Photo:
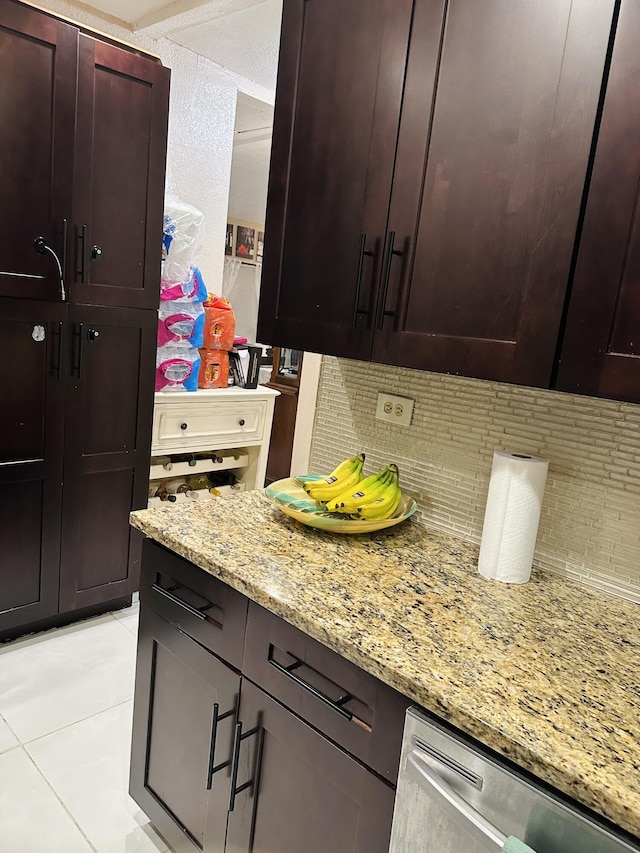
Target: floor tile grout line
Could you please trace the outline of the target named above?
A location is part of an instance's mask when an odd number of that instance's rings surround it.
[[[47,786],[52,792],[56,799],[60,804],[65,812],[77,828],[83,838],[89,846],[93,853],[100,853],[69,809],[61,797],[25,747],[22,746],[23,751]]]
[[[29,739],[30,740],[20,741],[20,745],[25,746],[29,745],[50,736],[66,730],[74,726],[126,704],[133,701],[133,694],[128,698],[120,701],[100,710],[72,722],[68,723],[61,727]]]
[[[111,615],[117,623],[121,625],[129,633],[134,635],[134,637],[137,637],[138,631],[137,625],[135,631],[133,631],[124,624],[125,619],[131,618],[130,616],[126,617],[120,617],[116,616],[114,612],[112,612],[108,615]]]
[[[0,711],[0,719],[6,726],[16,739],[17,743],[15,744],[13,748],[16,746],[23,745],[19,738],[17,734],[13,729],[4,716]],[[8,749],[4,751],[9,751]],[[8,748],[11,749],[12,747]]]

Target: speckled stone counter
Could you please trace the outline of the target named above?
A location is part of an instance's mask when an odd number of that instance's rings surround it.
[[[640,835],[640,609],[635,605],[592,592],[570,581],[534,571],[530,583],[514,587],[483,579],[477,572],[477,547],[420,526],[414,519],[376,535],[340,536],[303,527],[272,506],[261,492],[243,492],[213,500],[173,504],[133,513],[130,521],[137,528],[299,628],[415,701],[635,835]]]

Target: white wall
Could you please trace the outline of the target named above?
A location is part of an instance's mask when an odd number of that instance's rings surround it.
[[[158,40],[140,35],[94,13],[86,8],[64,0],[44,0],[39,6],[157,54],[172,71],[169,127],[167,180],[181,198],[202,210],[205,215],[203,241],[197,260],[209,291],[221,292],[225,237],[237,93],[242,91],[262,100],[273,102],[273,92],[166,38]]]

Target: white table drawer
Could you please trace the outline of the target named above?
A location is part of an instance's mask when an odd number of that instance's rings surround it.
[[[187,405],[181,411],[175,406],[157,406],[154,419],[153,440],[154,453],[158,448],[169,451],[211,448],[213,449],[260,442],[263,436],[266,407],[265,403],[256,401],[244,403],[232,402],[217,402],[213,405],[209,404]]]

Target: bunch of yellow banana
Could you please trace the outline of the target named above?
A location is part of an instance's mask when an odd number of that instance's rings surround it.
[[[365,454],[361,453],[343,461],[326,477],[312,481],[304,482],[303,487],[306,493],[313,499],[321,503],[325,504],[343,492],[353,490],[363,478],[362,471],[365,458]]]
[[[353,518],[368,520],[381,520],[391,517],[397,509],[402,497],[399,485],[399,472],[397,467],[393,462],[377,473],[362,480],[355,489],[349,488],[329,502],[325,508],[330,511],[349,514]]]

